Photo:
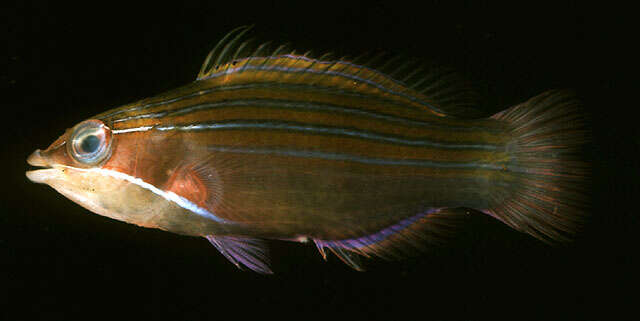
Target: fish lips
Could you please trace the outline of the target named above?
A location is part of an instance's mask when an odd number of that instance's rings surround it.
[[[54,174],[58,170],[51,167],[46,160],[42,155],[39,149],[33,152],[27,159],[27,163],[32,166],[39,167],[46,167],[41,169],[27,171],[26,175],[28,179],[35,183],[43,183]]]

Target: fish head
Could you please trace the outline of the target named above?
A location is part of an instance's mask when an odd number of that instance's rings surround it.
[[[140,219],[135,217],[137,213],[144,213],[153,197],[149,192],[136,186],[122,177],[114,174],[119,172],[105,169],[105,164],[112,162],[114,157],[114,149],[117,144],[109,127],[102,120],[90,119],[79,123],[67,131],[44,150],[36,150],[28,157],[27,161],[30,165],[43,168],[25,172],[27,178],[33,182],[48,185],[69,199],[95,213],[116,219],[142,225],[146,225]],[[119,154],[123,157],[127,150],[122,150]]]

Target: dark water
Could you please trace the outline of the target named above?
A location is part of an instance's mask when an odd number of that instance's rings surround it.
[[[625,32],[629,30],[622,8],[588,8],[565,5],[520,7],[433,4],[422,8],[402,6],[390,1],[353,5],[303,2],[255,7],[243,2],[211,4],[205,6],[177,4],[144,7],[89,5],[79,7],[17,3],[6,7],[2,40],[9,45],[3,53],[0,77],[4,106],[2,158],[3,188],[0,218],[0,319],[90,319],[96,317],[187,320],[279,317],[283,319],[479,319],[487,317],[574,319],[625,319],[637,297],[630,280],[637,270],[637,215],[639,134],[632,115],[638,104],[623,103],[614,89],[624,89],[619,81],[625,79]],[[271,241],[275,275],[267,277],[238,271],[204,240],[140,228],[92,214],[45,186],[30,184],[24,176],[27,154],[52,142],[65,128],[107,109],[193,81],[208,50],[231,28],[255,22],[255,34],[262,39],[293,43],[296,48],[356,55],[366,51],[384,51],[418,57],[451,67],[476,84],[482,98],[480,107],[493,113],[551,88],[574,88],[594,117],[594,185],[592,217],[573,245],[552,248],[484,216],[473,216],[452,242],[416,258],[400,262],[370,261],[366,273],[353,272],[332,255],[325,264],[313,246]]]

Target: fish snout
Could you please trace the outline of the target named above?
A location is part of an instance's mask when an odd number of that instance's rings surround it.
[[[40,149],[36,149],[27,159],[27,163],[32,166],[41,167],[48,167],[48,164],[45,159],[42,155]]]
[[[27,159],[27,163],[32,166],[38,167],[42,167],[42,169],[30,170],[25,173],[28,179],[35,183],[45,183],[45,181],[55,175],[57,171],[51,167],[45,156],[42,155],[41,150],[37,149]]]

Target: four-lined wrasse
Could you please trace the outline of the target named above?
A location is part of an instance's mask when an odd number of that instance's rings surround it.
[[[378,67],[355,60],[319,57],[287,51],[282,46],[268,52],[265,45],[252,45],[241,40],[249,28],[238,28],[227,35],[209,54],[195,82],[168,92],[105,112],[74,125],[44,151],[36,150],[27,160],[29,164],[46,168],[26,172],[31,181],[46,184],[92,212],[136,225],[207,238],[234,265],[269,274],[268,254],[263,239],[313,241],[324,258],[327,248],[352,267],[361,270],[358,255],[392,257],[403,254],[407,248],[438,239],[464,213],[472,209],[491,216],[516,229],[548,242],[568,240],[584,211],[588,165],[576,156],[588,137],[583,114],[578,111],[574,97],[561,91],[550,91],[489,117],[482,117],[466,99],[465,90],[457,87],[446,73],[425,72],[411,64],[386,61]]]

